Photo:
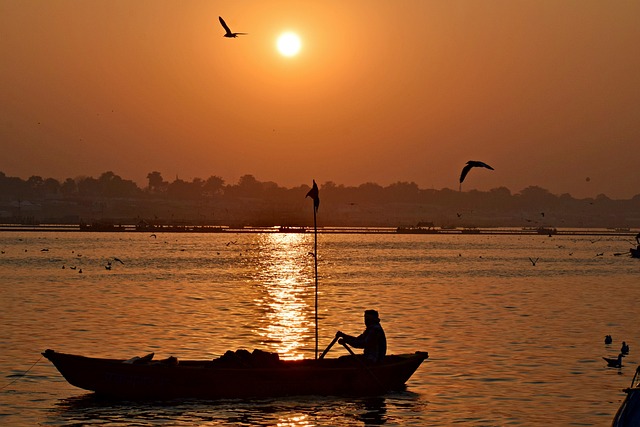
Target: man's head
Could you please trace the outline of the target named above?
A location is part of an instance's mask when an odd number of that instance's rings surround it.
[[[364,321],[366,326],[372,325],[378,323],[380,323],[379,315],[377,311],[375,310],[365,310],[364,315]]]

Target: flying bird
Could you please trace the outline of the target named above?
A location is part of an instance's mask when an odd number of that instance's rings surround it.
[[[223,37],[230,38],[235,38],[239,35],[246,35],[249,33],[236,33],[232,32],[222,17],[219,16],[219,20],[225,31],[226,32]]]
[[[466,164],[462,169],[459,182],[460,182],[460,187],[466,176],[473,167],[483,167],[491,170],[495,170],[492,167],[485,163],[480,161],[475,161],[471,160],[466,163]]]

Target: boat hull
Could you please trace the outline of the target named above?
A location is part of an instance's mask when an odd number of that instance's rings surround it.
[[[636,370],[636,372],[631,383],[631,387],[624,389],[627,395],[621,404],[616,414],[612,423],[612,427],[635,427],[640,426],[640,380],[637,378],[640,373],[640,365]]]
[[[428,356],[427,352],[417,352],[413,354],[387,356],[384,362],[368,366],[360,359],[350,356],[333,359],[286,361],[277,361],[256,366],[232,366],[214,361],[181,361],[175,364],[156,362],[138,364],[128,363],[124,360],[95,358],[68,354],[47,350],[42,354],[50,360],[69,383],[77,387],[110,397],[133,399],[199,398],[206,399],[268,397],[295,395],[374,395],[404,388],[405,383]]]
[[[627,391],[627,395],[616,414],[611,427],[635,427],[640,426],[640,388],[635,388]]]

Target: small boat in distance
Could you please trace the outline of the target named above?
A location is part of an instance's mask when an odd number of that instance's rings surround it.
[[[419,221],[416,226],[403,226],[397,227],[396,232],[400,234],[437,234],[439,229],[436,229],[434,223],[429,221]]]
[[[305,227],[301,226],[280,226],[277,230],[281,233],[305,233],[306,231]]]
[[[159,361],[152,361],[153,355],[130,359],[106,359],[67,354],[48,349],[41,354],[53,363],[58,370],[71,385],[113,398],[136,399],[161,399],[184,398],[209,399],[277,397],[295,395],[377,395],[404,388],[406,382],[428,356],[428,352],[417,352],[413,354],[387,355],[380,363],[368,364],[359,356],[349,355],[328,359],[279,360],[278,354],[255,350],[252,354],[245,350],[229,351],[219,358],[211,360],[179,360],[174,357]]]
[[[476,227],[466,227],[468,228],[463,228],[461,232],[463,234],[480,234],[480,229]]]
[[[128,230],[124,225],[114,224],[110,222],[94,222],[90,224],[84,223],[80,223],[79,226],[80,231],[105,232],[123,232]]]
[[[538,227],[536,230],[537,234],[546,235],[550,235],[548,236],[554,235],[558,233],[556,228],[546,227]]]
[[[438,230],[434,228],[426,227],[397,227],[396,232],[399,234],[437,234]]]

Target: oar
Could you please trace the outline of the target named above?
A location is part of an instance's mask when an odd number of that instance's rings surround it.
[[[322,353],[319,357],[319,359],[323,359],[324,357],[332,347],[338,340],[339,338],[337,334],[327,347]]]
[[[342,341],[341,343],[350,354],[358,361],[360,365],[366,372],[370,374],[370,375],[374,381],[380,388],[384,390],[385,388],[383,384],[382,383],[373,372],[368,365],[365,364],[363,360],[360,359],[346,343],[347,342]]]
[[[364,366],[364,362],[358,358],[350,347],[343,341],[341,343],[349,353],[353,356]]]

